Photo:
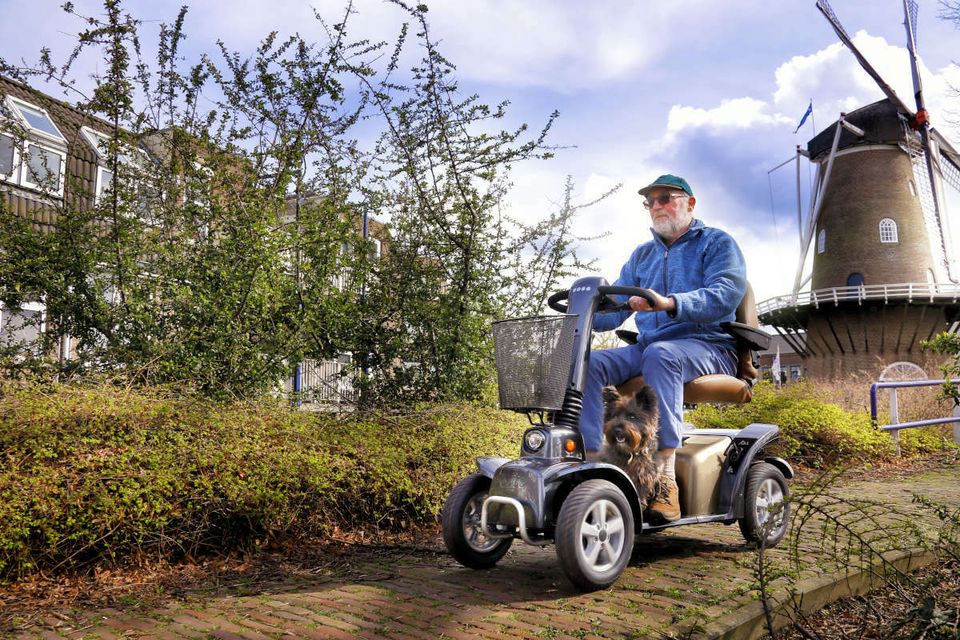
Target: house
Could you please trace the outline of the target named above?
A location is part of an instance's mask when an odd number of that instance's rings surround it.
[[[95,211],[96,204],[115,184],[115,173],[136,172],[143,167],[168,167],[177,132],[169,129],[136,136],[127,131],[116,131],[109,123],[12,79],[0,77],[0,207],[29,222],[37,231],[48,232],[58,228],[58,221],[67,210]],[[322,362],[305,362],[291,368],[291,378],[277,386],[297,397],[327,402],[351,399],[353,392],[345,371],[349,370],[351,354],[342,354],[333,360]],[[35,344],[39,336],[56,334],[59,330],[48,316],[46,306],[41,299],[24,301],[18,308],[0,308],[0,344],[29,346]],[[178,182],[177,197],[164,199],[164,208],[195,205],[204,206],[191,198],[208,197],[207,205],[217,200],[217,189],[234,181],[250,180],[251,175],[243,161],[231,162],[228,156],[226,178],[218,175],[216,183],[192,193],[190,181]],[[385,249],[386,231],[381,223],[371,220],[354,232],[370,239],[371,250],[378,254]],[[55,352],[46,354],[63,362],[76,356],[77,340],[64,334],[56,342]],[[204,166],[218,150],[207,147],[190,158],[180,158],[173,166],[191,163],[204,183]],[[148,204],[134,214],[149,225],[155,225]],[[334,286],[344,287],[342,275],[334,275]],[[142,182],[134,180],[138,191],[146,188]],[[97,217],[107,230],[111,222]],[[190,242],[189,234],[183,234],[183,242]],[[203,236],[216,230],[202,229]],[[183,229],[177,228],[177,242]]]
[[[0,204],[8,211],[30,221],[35,230],[51,230],[57,223],[58,212],[68,203],[82,207],[93,206],[95,199],[111,186],[114,178],[102,146],[113,128],[107,123],[16,81],[0,76]],[[45,305],[40,301],[27,301],[17,309],[7,309],[0,302],[0,344],[30,344],[43,332],[56,329],[47,324]],[[59,340],[56,356],[62,359],[70,356],[70,337]]]

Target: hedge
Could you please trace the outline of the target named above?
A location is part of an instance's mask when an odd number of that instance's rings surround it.
[[[476,455],[518,455],[520,436],[528,421],[522,416],[475,406],[447,406],[425,409],[410,416],[311,414],[268,404],[226,404],[180,397],[157,390],[126,391],[107,388],[5,386],[0,393],[0,578],[11,579],[35,570],[75,569],[96,562],[128,561],[138,557],[173,558],[283,537],[324,535],[335,527],[376,527],[397,529],[410,523],[435,520],[450,486],[472,470]]]
[[[823,399],[829,395],[822,386],[806,382],[793,383],[778,389],[770,382],[762,381],[755,386],[752,402],[744,405],[700,405],[685,417],[698,427],[738,428],[751,423],[774,424],[780,426],[780,438],[775,447],[778,454],[788,459],[819,468],[832,464],[889,459],[896,455],[890,434],[872,424],[869,412],[862,410],[848,410]],[[943,427],[901,430],[900,441],[902,453],[906,455],[936,451],[955,446]]]

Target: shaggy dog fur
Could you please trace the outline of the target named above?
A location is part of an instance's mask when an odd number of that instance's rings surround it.
[[[642,506],[646,506],[648,498],[656,493],[658,472],[654,457],[657,450],[658,410],[655,394],[649,386],[644,385],[634,396],[621,396],[613,386],[605,387],[603,391],[605,406],[604,440],[599,453],[599,460],[621,467],[633,481],[641,499]]]

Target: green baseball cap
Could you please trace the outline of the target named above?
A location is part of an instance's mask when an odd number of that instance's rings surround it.
[[[644,197],[653,189],[657,187],[661,187],[677,189],[683,191],[690,196],[694,195],[687,181],[681,177],[670,174],[666,174],[660,176],[652,183],[642,188],[637,192]]]

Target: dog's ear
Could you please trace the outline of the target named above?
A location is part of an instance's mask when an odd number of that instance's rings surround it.
[[[645,385],[636,392],[635,399],[636,403],[641,410],[650,412],[656,410],[657,406],[657,400],[656,395],[652,388],[648,385]]]
[[[602,391],[602,395],[604,403],[608,405],[612,404],[620,400],[620,396],[615,386],[605,386]]]

